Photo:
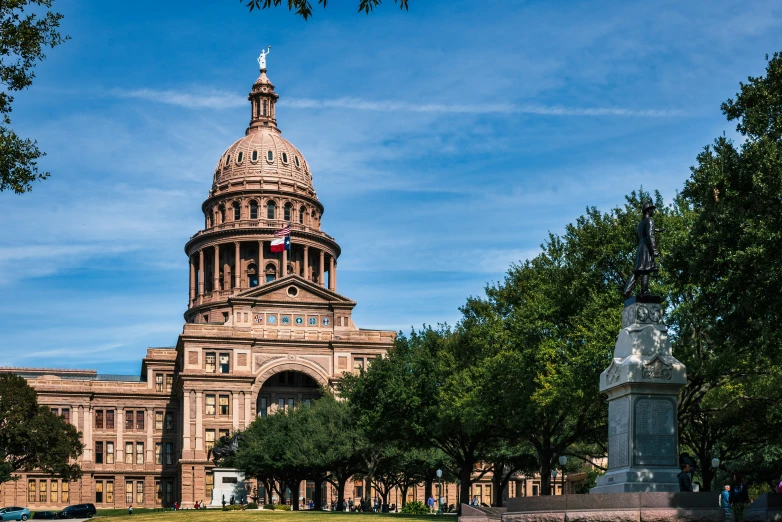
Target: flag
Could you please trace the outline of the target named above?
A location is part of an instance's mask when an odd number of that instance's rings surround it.
[[[274,236],[277,237],[282,237],[290,235],[291,231],[291,227],[292,226],[288,225],[287,226],[281,229],[274,232]]]
[[[286,235],[285,237],[275,238],[271,243],[271,253],[277,253],[285,251],[283,250],[291,251],[290,235]]]

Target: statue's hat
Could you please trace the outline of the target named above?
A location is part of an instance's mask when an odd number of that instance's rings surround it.
[[[648,200],[643,203],[642,210],[642,212],[645,212],[650,209],[656,209],[656,207],[652,201]]]

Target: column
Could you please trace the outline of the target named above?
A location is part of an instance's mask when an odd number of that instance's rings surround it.
[[[220,287],[220,272],[219,268],[220,263],[219,256],[219,251],[220,249],[219,244],[215,244],[214,247],[213,285],[213,293],[219,291]]]
[[[204,447],[203,442],[203,437],[204,437],[202,424],[203,412],[203,394],[201,391],[197,391],[196,394],[196,451],[203,451]]]
[[[259,286],[265,284],[265,277],[264,254],[264,241],[258,241],[258,251],[259,249],[258,258],[258,275],[259,279],[258,282]]]
[[[235,242],[235,265],[234,272],[235,272],[234,279],[234,288],[239,289],[240,287],[241,272],[240,269],[241,264],[240,251],[240,242]]]
[[[190,421],[190,394],[188,391],[184,391],[183,397],[182,418],[182,440],[183,448],[182,446],[183,453],[188,450],[190,450],[191,442],[191,437],[190,430],[191,426]],[[183,454],[183,458],[190,458],[184,456]]]
[[[303,276],[307,281],[311,280],[309,270],[309,248],[306,244],[304,247],[303,253],[304,271]]]
[[[282,260],[281,273],[281,277],[284,277],[288,275],[287,272],[287,250],[283,249],[282,254]]]
[[[325,287],[325,254],[323,250],[320,250],[319,276],[318,280],[320,285]]]
[[[205,271],[204,262],[204,254],[203,249],[199,249],[199,271],[198,286],[198,290],[199,304],[204,294],[204,275]]]
[[[331,254],[329,264],[329,283],[328,288],[332,291],[336,292],[336,283],[335,262],[335,258]]]
[[[190,276],[190,286],[189,299],[188,308],[194,303],[196,290],[195,264],[192,255],[189,256]]]
[[[251,416],[251,393],[245,393],[245,401],[244,407],[245,413],[244,417],[245,421],[244,424],[243,429],[246,429],[252,421]]]
[[[115,416],[115,426],[117,433],[117,444],[115,448],[115,464],[124,463],[124,443],[123,436],[125,424],[124,423],[124,410],[117,408]],[[117,494],[116,485],[115,483],[115,494]]]
[[[92,414],[92,405],[85,408],[84,433],[84,461],[93,461],[93,452],[92,429],[93,425]]]
[[[232,392],[232,427],[234,432],[239,430],[239,394],[236,392]]]
[[[145,413],[146,419],[145,419],[147,431],[145,446],[145,468],[149,469],[149,464],[155,464],[154,455],[153,427],[155,420],[154,413],[151,407],[147,407]],[[161,447],[161,458],[164,458],[164,447]]]

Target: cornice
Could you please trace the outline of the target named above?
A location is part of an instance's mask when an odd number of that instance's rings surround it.
[[[229,178],[227,181],[228,187],[222,192],[214,193],[205,200],[202,204],[202,211],[205,212],[207,208],[217,202],[239,196],[247,197],[256,196],[262,197],[271,195],[288,196],[293,196],[307,201],[318,208],[321,214],[325,213],[325,208],[315,195],[313,190],[313,195],[292,191],[278,189],[260,188],[249,189],[251,188],[231,189],[231,181],[235,178]],[[255,182],[263,183],[264,179],[268,180],[269,178],[251,178],[247,178],[239,177],[240,182],[235,185],[244,185],[245,181],[252,180]],[[289,183],[282,178],[278,178],[277,185]]]
[[[230,228],[215,230],[202,230],[187,241],[184,248],[186,255],[190,256],[196,253],[200,249],[195,247],[197,245],[202,248],[208,245],[200,245],[200,243],[205,243],[215,239],[226,238],[230,238],[234,236],[265,236],[261,238],[253,237],[242,239],[236,238],[226,242],[262,240],[270,240],[274,238],[274,233],[277,229],[270,227],[241,227],[239,228]],[[291,238],[298,238],[307,239],[313,242],[315,246],[323,245],[331,248],[338,259],[341,254],[341,248],[334,239],[323,232],[316,233],[303,231],[295,229],[291,231]]]

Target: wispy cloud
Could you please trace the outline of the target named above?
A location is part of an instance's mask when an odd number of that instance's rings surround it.
[[[414,103],[392,100],[368,100],[352,97],[342,97],[333,99],[289,98],[280,100],[280,106],[298,109],[330,109],[335,108],[359,111],[458,114],[525,114],[547,116],[563,116],[598,117],[602,116],[625,117],[658,118],[672,117],[685,115],[684,111],[672,109],[636,109],[620,107],[590,107],[584,108],[555,105],[502,103],[468,104]],[[189,108],[231,109],[244,106],[248,103],[244,98],[233,93],[207,89],[202,92],[191,92],[145,89],[136,90],[114,89],[109,92],[113,97],[130,98]]]

